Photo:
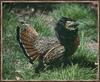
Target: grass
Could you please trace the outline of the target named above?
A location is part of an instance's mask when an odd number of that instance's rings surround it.
[[[41,73],[41,77],[40,77],[36,79],[47,80],[51,79],[52,81],[52,79],[55,80],[80,80],[78,79],[83,80],[84,77],[84,80],[89,79],[90,77],[91,81],[94,77],[95,79],[95,74],[91,75],[93,74],[90,74],[94,72],[95,73],[94,71],[88,68],[81,68],[77,65],[79,64],[73,65],[72,63],[72,65],[67,67],[67,68],[64,69],[60,68],[58,70],[58,68],[51,70],[45,72],[47,73]],[[88,71],[89,70],[91,71]]]
[[[36,30],[39,34],[41,36],[52,36],[53,35],[49,27],[45,24],[45,19],[44,21],[45,17],[41,14],[40,16],[33,19],[31,19],[31,23],[32,25]],[[44,31],[44,29],[45,29],[45,30]]]
[[[31,65],[28,61],[28,60],[24,55],[16,39],[16,27],[18,24],[18,18],[15,14],[8,11],[9,7],[6,8],[7,5],[5,3],[3,6],[3,13],[4,11],[3,20],[3,38],[2,36],[3,44],[3,55],[2,53],[3,59],[3,79],[6,80],[14,80],[18,79],[25,80],[96,80],[97,78],[97,66],[93,67],[95,66],[91,65],[98,61],[97,60],[98,51],[92,52],[91,49],[89,49],[86,47],[91,40],[97,40],[97,17],[96,13],[92,12],[90,6],[85,6],[81,4],[81,7],[80,4],[74,4],[70,3],[72,4],[57,4],[56,6],[57,8],[55,9],[46,16],[42,14],[38,16],[37,16],[33,19],[32,17],[29,19],[30,23],[37,31],[42,38],[42,36],[49,37],[53,37],[54,33],[51,29],[49,25],[46,24],[45,18],[49,16],[52,16],[54,24],[57,20],[58,20],[63,16],[65,16],[70,17],[79,21],[80,22],[79,29],[80,45],[76,52],[72,57],[72,64],[67,66],[64,68],[62,68],[62,66],[58,68],[54,67],[55,68],[49,69],[44,71],[39,74],[35,74],[34,70],[37,65],[37,63],[36,63],[33,65]]]

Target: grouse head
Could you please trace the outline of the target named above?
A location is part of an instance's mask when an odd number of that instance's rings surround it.
[[[58,21],[57,25],[62,26],[67,30],[71,31],[79,28],[76,27],[79,25],[79,22],[70,18],[64,17],[63,17]]]
[[[78,35],[78,25],[79,25],[78,21],[74,20],[70,18],[64,17],[62,17],[57,23],[55,28],[55,32],[58,39],[62,44],[65,43],[67,42],[65,41],[69,42],[75,39]]]

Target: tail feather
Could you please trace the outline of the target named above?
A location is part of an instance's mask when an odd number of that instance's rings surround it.
[[[33,43],[31,43],[26,41],[25,42],[22,38],[21,43],[28,46],[33,46]]]
[[[21,36],[20,36],[23,40],[24,41],[31,42],[31,43],[35,41],[37,36],[36,34],[31,31],[33,30],[29,28],[32,28],[31,27],[27,28],[20,33]]]
[[[24,47],[29,50],[29,49],[33,49],[34,50],[32,47],[32,45],[28,45],[26,43]]]
[[[32,27],[27,26],[27,27],[23,29],[24,28],[18,27],[17,28],[17,39],[20,45],[20,46],[22,49],[26,57],[29,59],[30,63],[32,63],[33,65],[33,61],[39,57],[39,54],[37,49],[36,48],[34,44],[38,35],[38,33],[34,30],[36,29],[32,29]]]

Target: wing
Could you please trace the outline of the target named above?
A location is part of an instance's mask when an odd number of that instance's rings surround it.
[[[65,50],[63,45],[62,47],[62,45],[58,43],[58,44],[53,47],[45,54],[44,58],[44,62],[47,63],[52,62],[56,59],[61,57],[64,53]]]
[[[33,63],[33,61],[38,58],[39,54],[38,51],[35,46],[35,42],[38,35],[39,34],[35,31],[36,30],[31,28],[33,27],[26,25],[28,26],[24,26],[24,28],[18,27],[17,28],[17,39],[20,45],[20,46],[22,49],[26,57],[29,59],[30,63],[34,64]]]

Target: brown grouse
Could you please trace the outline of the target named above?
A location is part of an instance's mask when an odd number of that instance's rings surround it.
[[[55,30],[58,40],[56,38],[56,40],[52,38],[53,39],[45,38],[40,38],[37,32],[33,27],[32,29],[32,26],[23,22],[20,26],[17,26],[17,39],[24,53],[29,60],[31,64],[32,63],[33,65],[33,60],[34,62],[37,58],[38,59],[38,63],[39,63],[35,70],[37,72],[38,72],[44,68],[46,64],[49,64],[50,65],[54,63],[54,61],[58,62],[59,60],[57,59],[61,58],[61,61],[62,59],[65,65],[68,59],[76,50],[78,48],[79,42],[77,23],[71,19],[69,19],[64,17],[60,19],[56,25]]]

